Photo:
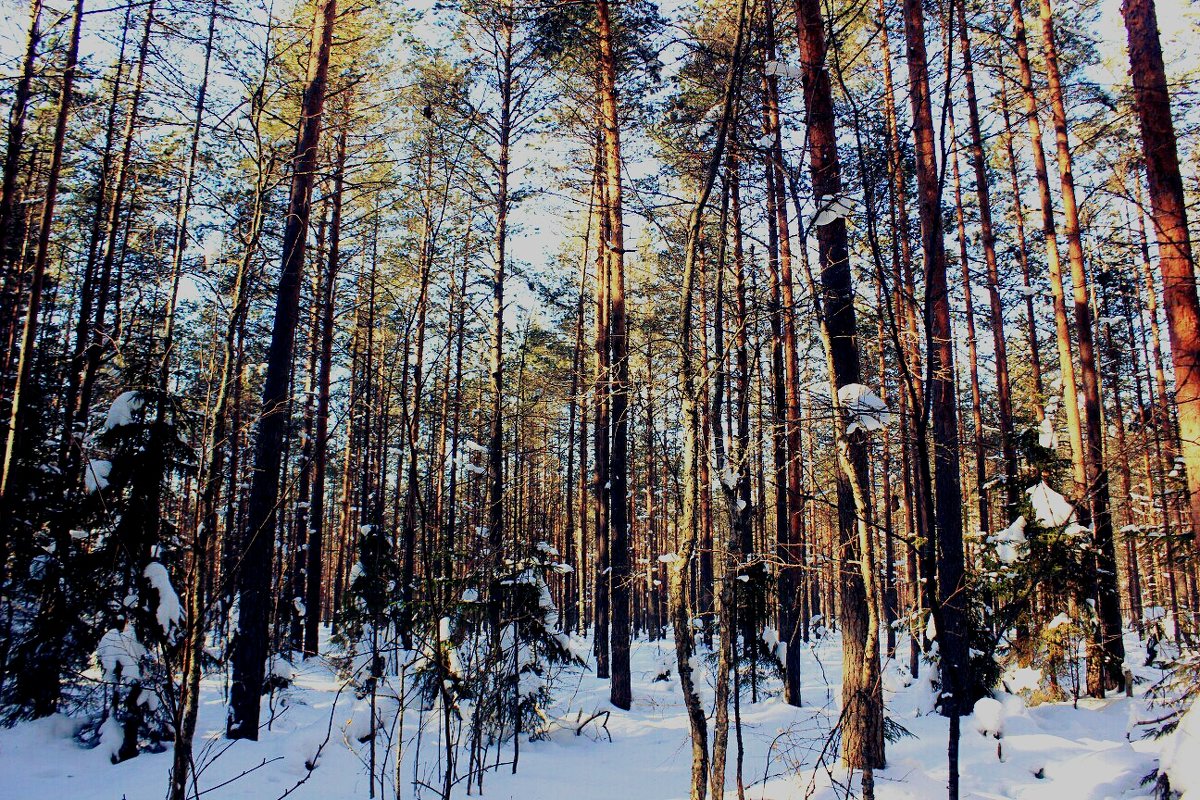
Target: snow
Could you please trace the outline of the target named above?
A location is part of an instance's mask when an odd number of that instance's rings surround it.
[[[479,594],[477,590],[472,588],[468,588],[463,591],[460,600],[464,603],[475,603],[479,601]]]
[[[110,715],[105,720],[100,729],[100,741],[97,749],[111,760],[117,759],[124,740],[124,730],[116,718]]]
[[[144,657],[147,651],[138,639],[131,623],[127,623],[123,630],[109,629],[102,637],[98,644],[96,654],[105,680],[114,682],[119,679],[124,681],[135,680],[141,678],[140,659]]]
[[[1064,612],[1060,612],[1045,626],[1049,630],[1056,630],[1061,627],[1072,625],[1072,622],[1068,614]]]
[[[1023,515],[1016,518],[1012,524],[995,535],[991,540],[996,546],[997,558],[1005,564],[1012,564],[1021,558],[1022,554],[1020,547],[1027,543],[1025,535],[1026,520]]]
[[[1171,790],[1182,793],[1184,799],[1200,796],[1200,707],[1193,703],[1192,707],[1185,713],[1175,730],[1168,736],[1159,761],[1160,770],[1168,775]]]
[[[1191,711],[1175,734],[1163,740],[1126,737],[1131,711],[1146,719],[1144,686],[1139,684],[1137,697],[1026,706],[1013,696],[998,693],[964,721],[960,760],[963,800],[1105,800],[1151,800],[1155,787],[1139,785],[1142,778],[1160,765],[1186,800],[1196,794],[1200,712]],[[609,704],[609,681],[596,678],[594,668],[567,676],[545,713],[554,723],[543,741],[521,740],[519,769],[488,772],[480,800],[610,800],[684,800],[688,795],[688,722],[675,674],[673,644],[668,640],[635,642],[632,648],[633,708],[626,712]],[[200,792],[233,781],[202,797],[218,800],[270,800],[286,794],[292,800],[367,798],[370,743],[358,740],[372,733],[370,697],[359,700],[325,657],[298,662],[294,686],[277,693],[256,742],[224,740],[224,673],[209,673],[202,681],[196,752],[214,754],[199,779]],[[836,749],[816,761],[840,714],[841,642],[837,634],[796,646],[800,649],[803,707],[784,704],[776,678],[763,679],[758,703],[745,694],[741,706],[747,797],[753,800],[828,800],[861,795],[859,779],[838,766]],[[70,798],[74,800],[160,800],[165,794],[171,752],[144,755],[118,765],[109,764],[109,748],[120,744],[120,725],[108,725],[100,748],[83,750],[72,737],[79,722],[60,715],[0,730],[0,795],[16,798]],[[947,720],[932,710],[934,666],[924,662],[916,680],[894,661],[884,664],[883,677],[887,715],[914,735],[887,745],[887,768],[876,772],[877,800],[928,800],[945,797]],[[389,676],[379,686],[375,713],[376,797],[413,796],[411,779],[437,775],[439,715],[420,710],[409,670],[408,684]],[[610,711],[605,723],[611,742],[595,721],[576,736],[573,721],[601,709]],[[724,800],[736,797],[732,730]],[[396,696],[407,693],[414,698],[402,726],[398,725]],[[705,709],[712,709],[712,686],[702,676],[698,686]],[[1143,652],[1132,634],[1126,640],[1132,664],[1141,664]],[[996,758],[996,720],[1004,738],[1003,761]],[[671,666],[671,680],[654,682],[660,664]],[[702,646],[694,660],[702,669],[712,655]],[[1158,670],[1136,667],[1141,678],[1154,678]],[[368,663],[369,655],[354,655],[355,670]],[[395,765],[396,744],[403,745],[402,765]],[[322,654],[347,656],[328,647],[327,637]],[[402,663],[414,654],[399,653]]]
[[[1004,706],[1000,701],[989,697],[978,699],[973,710],[972,719],[975,730],[981,735],[996,738],[1002,738],[1004,731]]]
[[[803,74],[800,67],[775,60],[769,60],[764,65],[764,71],[766,75],[771,76],[788,77],[786,78],[799,77]]]
[[[1042,481],[1027,490],[1032,505],[1039,524],[1046,528],[1060,527],[1073,520],[1075,515],[1073,507],[1065,498]]]
[[[142,409],[146,403],[139,392],[132,390],[123,393],[114,400],[107,414],[104,429],[109,431],[122,426],[134,424],[136,412]]]
[[[90,494],[108,487],[112,465],[110,461],[101,459],[91,459],[85,471],[85,491]]]
[[[1058,445],[1057,433],[1053,425],[1053,419],[1049,416],[1045,416],[1039,424],[1039,445],[1044,448],[1049,449],[1056,449]]]
[[[1032,692],[1040,688],[1043,677],[1041,670],[1033,667],[1020,667],[1014,665],[1004,672],[1001,680],[1002,684],[1010,691],[1018,694]]]
[[[271,662],[269,672],[271,675],[285,682],[291,683],[295,676],[295,669],[289,661],[281,656],[276,656]]]
[[[180,600],[171,583],[169,575],[164,565],[156,561],[152,561],[145,567],[143,574],[150,586],[155,589],[158,595],[158,603],[155,613],[156,618],[166,635],[170,635],[171,631],[182,624],[184,616]]]
[[[220,254],[224,244],[224,233],[218,230],[213,230],[208,232],[202,241],[201,246],[201,255],[206,266],[212,266],[217,260]]]
[[[830,224],[836,220],[848,216],[853,210],[853,204],[850,199],[839,195],[822,195],[817,202],[817,211],[814,216],[812,224],[818,227]]]
[[[880,430],[892,422],[893,415],[884,401],[867,386],[856,382],[839,387],[838,392],[838,401],[850,416],[850,422],[847,428],[847,434],[851,434],[858,430],[869,432]]]

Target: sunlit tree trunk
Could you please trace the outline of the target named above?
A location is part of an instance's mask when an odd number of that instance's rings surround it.
[[[862,435],[845,436],[844,420],[834,419],[838,434],[837,511],[838,548],[845,569],[841,571],[839,618],[843,630],[842,759],[849,767],[861,769],[864,798],[874,797],[874,770],[885,766],[879,654],[876,571],[868,515],[867,451]],[[807,123],[809,165],[814,195],[823,203],[842,194],[841,170],[838,156],[832,91],[828,69],[825,21],[819,0],[796,0],[795,6]],[[836,398],[841,387],[861,382],[860,363],[846,222],[839,214],[831,222],[816,227],[820,289],[811,287],[819,309],[835,412],[841,409]],[[859,569],[849,568],[849,562],[857,562]]]
[[[1057,151],[1064,219],[1073,291],[1075,331],[1078,339],[1079,360],[1086,419],[1085,477],[1091,512],[1090,522],[1093,529],[1095,582],[1101,651],[1088,658],[1088,692],[1095,697],[1103,697],[1106,683],[1120,690],[1124,685],[1123,668],[1124,654],[1108,471],[1104,462],[1104,424],[1093,329],[1093,320],[1076,197],[1067,121],[1050,0],[1040,0],[1040,17]]]
[[[1156,236],[1175,377],[1175,397],[1190,500],[1190,513],[1193,536],[1200,547],[1200,310],[1177,147],[1154,0],[1125,0],[1122,7],[1126,28],[1135,101],[1142,133],[1150,207]]]
[[[617,100],[615,43],[609,0],[597,0],[599,33],[598,74],[605,188],[603,208],[608,219],[608,226],[603,243],[608,274],[610,319],[609,347],[611,353],[610,394],[612,435],[608,481],[611,540],[610,552],[611,640],[611,701],[617,708],[628,709],[631,703],[629,652],[629,590],[628,451],[629,358],[625,291],[624,246],[621,175],[622,162]]]

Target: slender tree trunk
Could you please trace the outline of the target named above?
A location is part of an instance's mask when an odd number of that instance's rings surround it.
[[[953,343],[941,204],[941,189],[937,165],[926,50],[924,13],[920,0],[904,0],[904,15],[911,93],[925,276],[925,304],[929,377],[925,411],[931,423],[935,505],[933,517],[937,554],[937,593],[934,609],[941,660],[942,710],[950,719],[948,754],[950,799],[957,800],[959,787],[958,760],[959,725],[969,687],[967,669],[967,601],[962,538],[963,516],[959,461],[959,440],[953,360]]]
[[[499,81],[499,118],[496,125],[498,151],[495,194],[496,224],[495,228],[489,361],[489,388],[491,393],[488,450],[487,528],[493,579],[497,581],[505,542],[503,420],[504,362],[504,285],[507,263],[510,162],[514,82],[513,43],[513,7],[511,2],[505,2],[498,25]],[[501,613],[498,583],[492,587],[489,608],[494,635],[498,643]]]
[[[596,257],[595,366],[594,477],[595,530],[596,548],[594,599],[594,639],[598,679],[610,678],[610,578],[609,455],[611,433],[610,400],[611,367],[609,345],[609,294],[610,276],[607,266],[606,251],[610,228],[609,214],[601,212]],[[602,209],[606,207],[607,185],[601,180],[598,189]],[[598,159],[606,157],[600,149]]]
[[[863,798],[874,798],[874,770],[885,766],[882,698],[880,680],[876,576],[867,516],[867,454],[862,435],[846,438],[842,420],[834,420],[838,436],[838,462],[837,483],[839,548],[843,562],[858,561],[859,569],[842,572],[839,614],[843,632],[843,676],[842,759],[847,766],[862,770]],[[839,408],[836,395],[843,386],[860,382],[859,354],[846,221],[839,214],[827,224],[816,226],[820,288],[811,287],[818,307],[835,410]],[[814,194],[823,203],[842,194],[832,93],[827,58],[825,23],[818,0],[796,0],[795,9],[802,66],[809,147],[809,164]]]
[[[778,76],[766,74],[766,129],[771,142],[768,148],[768,214],[773,210],[778,232],[779,274],[783,304],[780,308],[785,389],[782,420],[787,447],[785,483],[776,488],[785,495],[786,526],[781,526],[778,547],[782,562],[779,578],[780,618],[781,640],[788,643],[785,671],[785,697],[791,705],[800,705],[800,608],[801,573],[808,568],[804,562],[803,543],[805,534],[801,495],[802,473],[802,447],[800,427],[799,383],[790,230],[787,215],[787,196],[780,121]],[[769,61],[776,58],[774,9],[771,0],[766,0],[764,7],[765,52]]]
[[[130,165],[138,122],[151,34],[153,29],[156,3],[152,0],[147,6],[129,104],[122,136],[122,146],[115,173],[112,198],[108,206],[96,288],[96,306],[95,319],[83,357],[81,373],[68,379],[71,383],[65,412],[64,441],[66,460],[61,468],[68,479],[77,472],[80,448],[69,446],[77,422],[85,424],[88,418],[95,384],[105,349],[119,340],[120,320],[120,272],[124,263],[124,254],[118,257],[118,241],[125,195],[130,183]],[[107,325],[108,305],[113,294],[116,295],[112,326]],[[117,291],[112,292],[113,268],[118,270]],[[133,218],[131,201],[125,224],[129,225]]]
[[[72,25],[60,87],[53,142],[40,218],[37,245],[31,272],[25,320],[20,339],[20,351],[15,380],[11,391],[8,426],[2,465],[0,465],[0,507],[7,505],[9,484],[19,448],[19,438],[25,427],[25,416],[22,403],[31,377],[34,346],[37,338],[41,304],[49,255],[49,249],[67,128],[71,109],[73,86],[77,71],[80,32],[82,24],[84,4],[83,0],[76,0],[72,17]]]
[[[687,220],[681,292],[680,347],[680,385],[682,393],[681,419],[685,428],[681,470],[682,484],[682,511],[679,524],[680,540],[675,561],[669,567],[669,601],[678,676],[688,717],[692,749],[690,800],[705,800],[709,775],[708,731],[703,707],[695,687],[692,662],[694,647],[692,627],[686,593],[686,581],[695,552],[697,531],[698,462],[702,455],[698,413],[697,366],[693,356],[694,294],[699,273],[699,254],[704,212],[723,161],[742,65],[748,10],[747,0],[739,4],[735,44],[725,83],[722,110],[714,144],[698,193]],[[732,636],[730,631],[722,631],[722,640]],[[607,15],[607,0],[599,0]]]
[[[189,137],[188,153],[175,222],[175,242],[172,255],[171,288],[166,314],[162,363],[160,369],[160,388],[166,392],[170,374],[176,308],[184,256],[188,242],[188,218],[191,205],[209,80],[209,76],[217,16],[217,0],[212,0],[209,11],[209,20],[203,62],[201,82],[197,91],[192,128]]]
[[[1089,695],[1103,698],[1106,682],[1120,691],[1124,686],[1124,652],[1108,472],[1104,463],[1104,422],[1093,330],[1093,320],[1074,183],[1066,114],[1050,0],[1040,0],[1040,16],[1057,150],[1066,237],[1073,289],[1074,311],[1086,421],[1085,475],[1091,510],[1090,519],[1093,530],[1095,582],[1098,605],[1100,651],[1088,659]]]
[[[20,283],[20,274],[18,257],[20,250],[19,180],[28,106],[32,93],[32,81],[41,34],[39,28],[43,0],[31,0],[29,10],[29,23],[20,75],[14,88],[8,123],[8,136],[3,167],[2,189],[0,189],[0,271],[3,295],[0,299],[0,343],[6,343],[12,340],[11,332],[19,324],[17,311]],[[5,350],[0,358],[1,375],[7,376],[8,354]],[[0,378],[0,387],[5,382]]]
[[[206,579],[209,557],[214,552],[218,523],[218,504],[225,473],[225,450],[229,448],[231,461],[236,462],[237,439],[236,422],[233,426],[233,436],[229,438],[229,406],[241,390],[238,381],[240,369],[239,344],[245,325],[250,301],[253,262],[258,250],[265,213],[265,205],[270,167],[259,170],[245,250],[239,260],[233,288],[233,307],[223,337],[220,372],[217,377],[217,393],[210,412],[211,428],[209,459],[201,479],[201,495],[198,502],[198,525],[193,545],[192,566],[188,582],[188,601],[179,705],[169,800],[186,800],[188,775],[196,780],[192,762],[194,735],[199,705],[200,683],[202,677],[206,619],[210,594]]]
[[[1001,49],[997,49],[997,62],[999,66],[999,103],[1003,121],[1003,139],[1012,195],[1013,215],[1016,237],[1016,252],[1023,284],[1022,288],[1025,298],[1027,335],[1030,354],[1030,366],[1033,392],[1030,400],[1035,418],[1040,423],[1044,416],[1044,392],[1038,328],[1034,306],[1035,291],[1032,287],[1024,220],[1024,211],[1008,101],[1006,72]]]
[[[321,316],[319,365],[316,380],[317,403],[315,413],[312,472],[313,476],[309,509],[309,524],[307,533],[305,602],[306,610],[303,649],[306,656],[316,655],[319,647],[319,629],[322,613],[322,583],[324,559],[323,549],[324,537],[327,463],[334,331],[337,292],[336,285],[341,260],[340,247],[346,143],[346,131],[339,131],[336,144],[336,162],[334,167],[328,251],[320,301]]]
[[[282,269],[277,294],[272,335],[262,399],[262,414],[255,450],[255,465],[247,511],[248,526],[243,558],[237,573],[239,620],[232,655],[232,688],[226,734],[228,738],[258,740],[261,691],[269,643],[268,628],[271,606],[269,581],[272,571],[281,464],[281,447],[287,421],[287,390],[299,312],[299,300],[323,106],[338,0],[325,0],[314,9],[309,60],[284,233]]]
[[[958,155],[953,116],[949,116],[953,187],[962,276],[971,398],[971,411],[974,436],[973,447],[978,509],[978,530],[985,532],[990,530],[990,507],[986,485],[988,481],[986,467],[986,457],[983,444],[984,436],[974,306],[968,244]]]
[[[612,430],[612,441],[608,479],[612,538],[610,552],[611,632],[611,702],[619,708],[628,709],[631,703],[629,652],[630,641],[629,618],[628,427],[629,362],[625,300],[624,243],[621,176],[622,162],[617,100],[614,32],[608,0],[597,0],[599,35],[598,67],[603,150],[604,210],[608,220],[607,234],[603,242],[609,278],[611,372],[610,393]]]
[[[975,179],[975,192],[979,210],[980,238],[985,260],[993,350],[996,367],[996,395],[1001,447],[1004,469],[1006,509],[1004,520],[1014,519],[1021,492],[1017,479],[1017,466],[1007,346],[999,287],[1000,280],[991,199],[975,84],[973,60],[964,0],[957,0],[957,26],[960,51],[962,56],[968,112],[969,152]]]
[[[1017,49],[1020,82],[1024,99],[1036,180],[1040,199],[1042,229],[1044,234],[1048,271],[1053,299],[1063,403],[1066,415],[1072,456],[1073,472],[1078,496],[1083,496],[1086,483],[1084,464],[1082,429],[1078,411],[1078,394],[1062,277],[1062,268],[1046,160],[1042,143],[1042,132],[1038,114],[1038,104],[1034,89],[1023,15],[1020,0],[1011,0],[1013,35]]]

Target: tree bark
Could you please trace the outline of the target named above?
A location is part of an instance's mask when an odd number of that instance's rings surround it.
[[[1125,0],[1121,9],[1125,20],[1135,101],[1142,134],[1151,214],[1156,235],[1175,378],[1175,397],[1190,500],[1189,507],[1194,540],[1200,548],[1200,310],[1175,133],[1159,35],[1154,0]]]
[[[611,374],[610,391],[612,434],[608,482],[610,487],[609,501],[612,538],[609,556],[611,569],[609,577],[611,600],[611,701],[617,708],[628,709],[631,703],[629,651],[629,629],[628,404],[629,362],[625,300],[624,251],[621,174],[622,162],[616,84],[615,44],[609,0],[597,0],[599,35],[598,68],[603,151],[604,210],[608,220],[607,236],[602,240],[609,277]]]
[[[928,390],[924,412],[931,422],[929,446],[933,449],[933,517],[937,557],[937,596],[933,608],[941,659],[942,710],[950,719],[948,753],[950,799],[957,800],[959,787],[958,762],[959,725],[968,686],[967,661],[967,605],[962,536],[963,519],[956,392],[953,361],[953,343],[941,204],[941,187],[938,174],[926,52],[924,12],[920,0],[904,0],[904,15],[911,93],[925,278],[925,306],[928,354]]]
[[[71,107],[73,86],[77,72],[79,43],[84,4],[83,0],[76,0],[60,87],[54,134],[40,219],[36,251],[32,266],[25,320],[20,339],[20,352],[16,370],[16,376],[11,392],[8,424],[2,465],[0,465],[0,507],[7,505],[9,484],[19,448],[20,435],[25,427],[23,395],[31,378],[34,345],[37,337],[41,303],[49,254],[49,248],[66,136]]]
[[[859,569],[842,571],[839,613],[843,631],[843,677],[842,760],[848,767],[861,769],[864,798],[874,797],[874,770],[885,765],[882,698],[880,676],[876,578],[867,516],[867,453],[862,435],[846,438],[843,420],[835,419],[835,430],[839,431],[837,484],[839,549],[842,562],[858,561]],[[836,395],[841,387],[860,382],[861,375],[846,222],[840,215],[817,229],[820,289],[812,287],[824,339],[835,417],[840,410]],[[842,190],[831,82],[826,65],[827,48],[823,16],[819,0],[796,0],[795,4],[809,145],[809,165],[814,194],[820,202],[841,196]]]
[[[238,628],[232,651],[232,686],[226,734],[229,739],[257,740],[262,686],[269,643],[268,631],[271,603],[269,583],[272,571],[281,464],[281,447],[287,422],[288,385],[298,317],[300,293],[326,83],[338,0],[325,0],[314,9],[310,52],[283,241],[283,259],[275,306],[273,328],[262,398],[262,412],[255,449],[255,462],[247,515],[247,535],[237,579],[239,609]]]

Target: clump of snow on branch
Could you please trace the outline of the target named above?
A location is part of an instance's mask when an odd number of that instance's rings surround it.
[[[764,65],[764,71],[767,76],[773,76],[789,78],[798,77],[802,75],[801,67],[776,60],[769,60]]]
[[[1011,525],[991,537],[990,541],[995,544],[998,559],[1005,564],[1011,564],[1020,559],[1022,554],[1020,548],[1028,543],[1025,536],[1026,521],[1024,516],[1018,516]]]
[[[85,471],[84,479],[86,492],[90,494],[108,487],[112,465],[111,461],[100,459],[91,459]]]
[[[870,432],[880,430],[892,422],[893,414],[884,401],[867,386],[857,383],[851,383],[838,388],[838,401],[851,418],[846,433],[851,434],[858,430]]]
[[[1039,425],[1039,445],[1044,448],[1053,450],[1058,448],[1058,437],[1054,426],[1054,422],[1060,400],[1059,395],[1053,395],[1048,400],[1044,410],[1044,415]]]
[[[109,629],[103,636],[98,645],[96,654],[105,680],[112,681],[120,679],[135,680],[141,678],[140,661],[146,654],[146,650],[139,640],[131,623],[127,623],[123,630]]]
[[[854,210],[853,200],[843,195],[822,195],[817,202],[817,207],[812,224],[817,227],[824,226],[832,223],[838,219],[842,219],[850,215]]]
[[[134,423],[136,412],[142,409],[146,403],[139,392],[131,390],[123,393],[115,399],[107,414],[104,429],[108,431]]]
[[[1074,520],[1075,516],[1074,509],[1070,502],[1043,481],[1027,490],[1034,511],[1039,524],[1048,528],[1060,527]]]
[[[975,704],[972,717],[975,729],[980,735],[993,737],[998,739],[1002,737],[1004,732],[1004,708],[1001,702],[988,696],[978,700]]]
[[[182,604],[178,595],[172,586],[168,572],[164,565],[157,561],[152,561],[145,567],[143,574],[150,586],[156,590],[159,598],[156,612],[156,618],[163,630],[164,634],[170,634],[173,628],[180,626],[183,620]]]

